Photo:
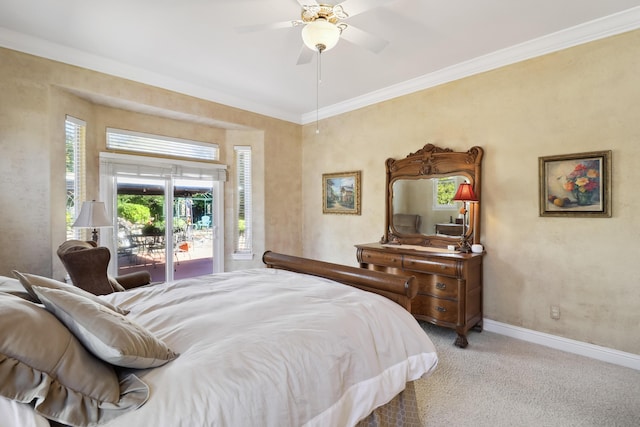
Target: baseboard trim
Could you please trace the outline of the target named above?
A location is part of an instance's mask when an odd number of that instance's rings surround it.
[[[487,331],[507,336],[575,354],[637,370],[640,370],[640,355],[624,352],[609,348],[583,342],[553,335],[503,323],[488,319],[483,319],[483,329]]]

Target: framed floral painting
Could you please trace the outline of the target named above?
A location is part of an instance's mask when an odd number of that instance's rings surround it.
[[[324,174],[322,177],[323,195],[323,214],[351,214],[360,215],[361,211],[361,186],[360,179],[361,175],[360,171]]]
[[[573,154],[539,157],[539,198],[540,216],[600,217],[611,217],[611,150]]]

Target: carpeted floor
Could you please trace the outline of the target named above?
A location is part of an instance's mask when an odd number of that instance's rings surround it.
[[[424,426],[448,426],[499,427],[503,426],[534,427],[640,426],[640,371],[618,366],[489,332],[469,332],[469,347],[462,349],[454,346],[455,332],[426,323],[420,323],[435,344],[439,357],[439,366],[431,377],[416,382],[416,390]]]

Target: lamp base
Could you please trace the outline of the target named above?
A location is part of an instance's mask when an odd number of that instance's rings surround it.
[[[461,210],[463,214],[463,229],[460,242],[458,243],[459,251],[462,253],[471,253],[471,245],[468,240],[467,231],[466,233],[467,216],[466,201],[465,201]]]
[[[94,228],[92,232],[92,240],[97,243],[98,241],[98,232],[97,228]]]
[[[469,242],[466,238],[462,238],[460,242],[458,243],[459,251],[459,252],[464,253],[471,253],[471,246]]]

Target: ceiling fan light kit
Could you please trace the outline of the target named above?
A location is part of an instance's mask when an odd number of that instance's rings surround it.
[[[379,53],[388,44],[387,40],[343,22],[346,19],[394,1],[395,0],[344,0],[338,4],[333,5],[320,3],[316,0],[297,0],[301,7],[300,18],[270,24],[252,25],[240,27],[236,30],[243,33],[258,31],[297,27],[302,26],[301,36],[303,43],[301,43],[309,49],[301,48],[296,65],[306,64],[312,60],[311,52],[320,53],[332,49],[343,38],[352,44],[360,46],[374,53]]]
[[[341,32],[339,27],[323,18],[318,18],[313,21],[306,24],[302,31],[302,39],[306,46],[311,50],[323,52],[329,50],[335,46],[339,40]]]

